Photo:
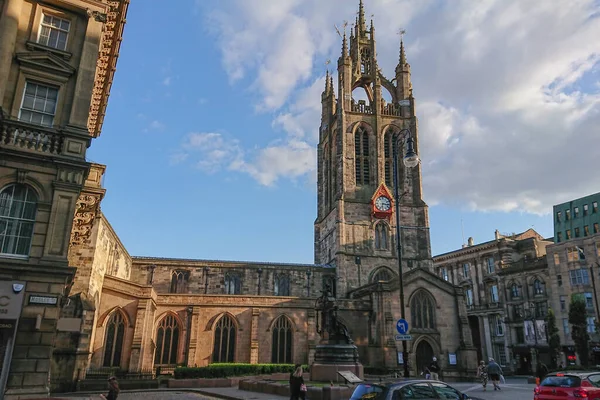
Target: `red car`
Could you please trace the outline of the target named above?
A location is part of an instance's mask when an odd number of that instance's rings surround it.
[[[561,372],[551,373],[546,376],[539,386],[534,389],[534,400],[562,400],[581,399],[600,400],[600,372],[578,371],[571,371],[567,372]]]

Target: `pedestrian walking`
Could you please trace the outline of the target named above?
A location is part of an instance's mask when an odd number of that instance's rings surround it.
[[[477,372],[477,376],[480,380],[483,387],[483,391],[486,391],[486,389],[488,381],[488,374],[487,367],[484,361],[482,360],[481,359]]]
[[[441,370],[436,357],[433,357],[432,361],[428,368],[431,374],[431,379],[435,380],[439,380],[439,374]]]
[[[503,374],[501,367],[497,364],[493,358],[489,358],[489,362],[487,367],[487,371],[489,378],[492,382],[494,386],[494,390],[501,390],[499,385],[501,377]]]
[[[290,400],[305,400],[307,388],[304,382],[303,377],[303,370],[301,366],[298,366],[290,378],[290,393],[291,395]]]
[[[106,396],[102,394],[100,396],[102,399],[107,400],[117,400],[120,391],[119,386],[117,380],[115,376],[111,376],[108,380],[108,384],[109,390],[107,395]]]

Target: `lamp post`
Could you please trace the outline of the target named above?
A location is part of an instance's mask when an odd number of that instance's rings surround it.
[[[402,319],[405,319],[405,306],[403,282],[402,253],[401,232],[400,209],[400,200],[398,176],[398,146],[405,143],[406,145],[406,151],[403,159],[405,167],[412,168],[416,166],[420,161],[414,149],[414,142],[410,129],[402,129],[392,137],[393,151],[393,175],[394,193],[396,212],[396,235],[399,284],[400,315]],[[404,377],[409,378],[407,342],[403,339],[402,346]]]

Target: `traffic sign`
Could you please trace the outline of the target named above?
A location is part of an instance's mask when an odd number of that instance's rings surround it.
[[[408,341],[412,340],[412,335],[396,335],[395,338],[396,341]]]
[[[402,335],[406,335],[407,334],[409,329],[409,325],[407,321],[404,319],[400,319],[397,321],[397,325],[396,325],[398,333]]]

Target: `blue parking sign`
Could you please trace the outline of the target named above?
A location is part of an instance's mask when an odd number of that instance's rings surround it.
[[[396,324],[397,330],[399,334],[403,335],[407,334],[409,329],[409,325],[407,321],[404,319],[399,319]]]

